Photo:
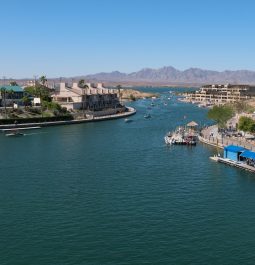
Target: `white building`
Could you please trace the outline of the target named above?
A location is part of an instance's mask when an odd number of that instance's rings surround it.
[[[55,92],[52,96],[53,101],[59,103],[62,107],[66,107],[68,110],[72,109],[76,110],[80,109],[91,110],[103,110],[109,108],[115,108],[120,106],[119,98],[118,96],[118,92],[116,89],[112,89],[104,88],[100,82],[95,88],[89,83],[86,84],[86,88],[80,88],[77,83],[72,83],[72,87],[68,87],[66,83],[60,83],[60,87]]]

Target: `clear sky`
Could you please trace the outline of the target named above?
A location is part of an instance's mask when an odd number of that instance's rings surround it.
[[[16,78],[45,74],[49,77],[69,76],[89,74],[98,72],[118,70],[122,72],[130,72],[139,70],[146,67],[157,68],[170,65],[181,70],[193,67],[216,70],[255,69],[255,1],[249,0],[122,0],[0,0],[1,25],[0,29],[0,76]]]

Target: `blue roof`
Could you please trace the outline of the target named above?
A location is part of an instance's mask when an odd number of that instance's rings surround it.
[[[250,151],[246,150],[248,151],[244,151],[240,156],[247,158],[254,159],[255,159],[255,152]]]
[[[7,91],[11,91],[11,90],[15,92],[24,92],[22,88],[19,86],[14,86],[9,85],[5,86],[0,86],[0,89],[3,88]]]
[[[237,152],[235,153],[239,152],[242,152],[248,149],[245,148],[240,146],[230,145],[225,147],[224,146],[224,150],[232,152]]]

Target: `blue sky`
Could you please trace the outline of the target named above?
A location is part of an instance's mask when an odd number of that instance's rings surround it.
[[[19,78],[45,74],[50,77],[70,76],[117,70],[124,72],[130,72],[139,70],[145,67],[157,68],[170,65],[181,70],[193,67],[216,70],[255,69],[255,1],[244,0],[240,1],[214,0],[110,0],[1,0],[0,55],[0,76]]]

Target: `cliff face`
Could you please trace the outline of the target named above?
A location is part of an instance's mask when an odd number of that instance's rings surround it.
[[[255,71],[242,70],[232,71],[228,71],[228,70],[220,72],[218,71],[205,70],[197,68],[192,68],[182,71],[175,69],[174,67],[168,66],[169,67],[158,68],[160,69],[145,68],[139,71],[128,74],[119,72],[117,71],[109,73],[100,73],[86,76],[86,79],[105,82],[139,82],[172,83],[194,84],[217,83],[236,83],[255,84]]]

